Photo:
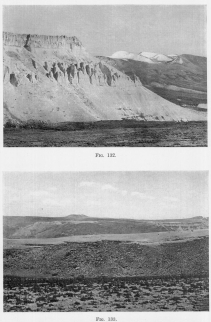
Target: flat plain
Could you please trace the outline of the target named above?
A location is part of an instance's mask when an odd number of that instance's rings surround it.
[[[159,122],[117,121],[108,121],[109,122],[84,123],[74,124],[65,123],[54,126],[49,126],[43,125],[39,128],[30,129],[29,126],[21,129],[11,128],[4,129],[4,146],[7,147],[91,147],[140,147],[203,147],[207,146],[207,122]]]

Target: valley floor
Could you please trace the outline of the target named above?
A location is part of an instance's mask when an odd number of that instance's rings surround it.
[[[105,121],[103,122],[77,124],[67,123],[51,127],[49,126],[33,129],[28,128],[22,129],[6,128],[4,131],[4,146],[7,147],[93,147],[102,147],[106,146],[113,147],[172,147],[202,147],[207,146],[207,122],[189,122],[185,123],[165,122],[149,122],[127,121]]]

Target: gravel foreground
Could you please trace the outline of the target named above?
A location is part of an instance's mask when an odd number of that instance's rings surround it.
[[[85,279],[84,278],[78,279],[61,280],[55,279],[48,280],[48,279],[39,280],[31,279],[20,279],[13,277],[6,277],[4,280],[4,312],[14,312],[18,311],[25,312],[37,312],[60,311],[64,312],[77,311],[161,311],[209,311],[209,284],[208,277],[171,277],[142,278],[136,277],[117,278]]]

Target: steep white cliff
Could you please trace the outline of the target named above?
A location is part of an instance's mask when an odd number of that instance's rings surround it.
[[[48,122],[57,122],[70,121],[74,122],[83,121],[114,120],[119,120],[124,118],[142,120],[160,120],[175,121],[202,120],[206,119],[206,113],[186,109],[169,102],[142,86],[138,78],[134,82],[126,75],[96,58],[91,57],[76,37],[56,36],[24,35],[3,33],[4,55],[4,122],[11,121],[16,123],[31,120],[40,120]]]

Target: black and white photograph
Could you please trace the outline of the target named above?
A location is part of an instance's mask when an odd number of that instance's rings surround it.
[[[146,171],[123,172],[119,171],[100,172],[4,172],[3,177],[4,194],[3,203],[3,240],[4,306],[4,312],[98,312],[209,311],[209,259],[208,176],[208,171],[170,171],[166,172]]]
[[[2,105],[1,120],[0,170],[1,186],[0,201],[1,213],[1,293],[0,320],[4,322],[146,322],[208,322],[210,318],[209,273],[209,254],[210,146],[210,120],[207,106],[209,83],[209,68],[210,46],[209,42],[210,8],[207,1],[152,1],[96,0],[30,1],[8,0],[1,3]]]
[[[207,18],[206,5],[4,5],[3,10],[3,83],[4,147],[207,147],[207,65],[206,24]]]

